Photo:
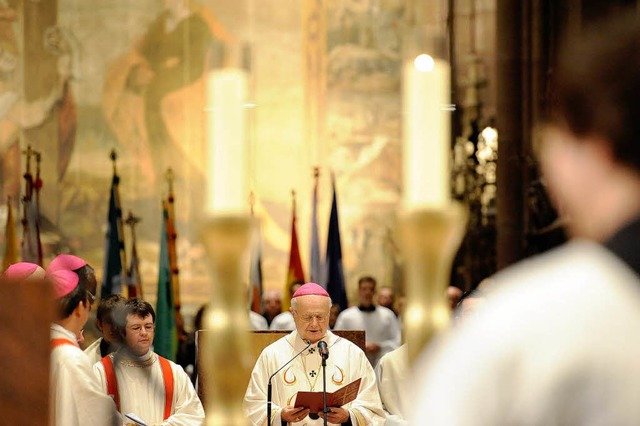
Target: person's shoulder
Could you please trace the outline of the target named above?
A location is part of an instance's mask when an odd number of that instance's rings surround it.
[[[92,366],[90,359],[78,346],[66,344],[65,345],[61,345],[53,349],[52,354],[52,361],[60,368],[84,369],[91,370]]]
[[[392,318],[392,316],[395,320],[396,316],[393,311],[386,307],[378,305],[376,305],[376,311],[381,315],[388,318]]]
[[[338,317],[348,318],[359,314],[361,312],[360,311],[357,306],[353,306],[346,309],[341,312],[340,313]]]
[[[494,299],[508,298],[514,300],[530,300],[538,298],[546,299],[552,295],[556,296],[560,293],[573,294],[572,299],[591,296],[596,292],[610,292],[612,288],[624,282],[635,282],[639,279],[623,262],[601,245],[584,240],[576,240],[537,256],[529,258],[511,266],[496,274],[494,283],[486,292],[488,296]]]

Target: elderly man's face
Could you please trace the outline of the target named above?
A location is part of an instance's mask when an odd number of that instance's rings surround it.
[[[330,301],[329,297],[315,295],[296,297],[296,309],[292,308],[292,312],[296,326],[297,331],[303,340],[309,340],[313,343],[315,343],[325,336],[329,323]]]

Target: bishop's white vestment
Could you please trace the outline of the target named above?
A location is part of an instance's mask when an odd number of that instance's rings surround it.
[[[51,339],[52,345],[50,379],[50,424],[57,426],[83,426],[88,425],[97,426],[122,424],[113,401],[100,387],[93,372],[89,359],[79,347],[74,333],[57,324],[51,324]]]
[[[328,331],[324,339],[328,343],[329,355],[326,368],[327,392],[333,392],[360,378],[362,379],[358,395],[354,401],[341,407],[349,411],[351,421],[354,426],[375,425],[383,425],[385,417],[379,395],[374,372],[363,351],[351,342]],[[269,377],[307,346],[295,330],[288,334],[265,348],[258,359],[252,373],[243,404],[244,412],[252,425],[267,425],[267,386]],[[322,392],[322,380],[321,359],[315,343],[275,376],[272,381],[272,425],[281,425],[281,408],[288,405],[293,405],[298,391]],[[323,418],[313,420],[308,416],[301,421],[289,425],[323,425]]]
[[[109,355],[111,359],[117,381],[120,405],[120,410],[122,414],[134,413],[149,425],[178,426],[199,426],[203,424],[204,418],[204,409],[188,376],[180,366],[170,361],[170,367],[173,374],[173,396],[170,417],[165,420],[163,415],[165,403],[165,385],[163,374],[157,354],[151,351],[141,357],[136,357],[128,354],[123,348]],[[103,391],[107,393],[107,379],[103,363],[99,362],[94,365],[94,372],[98,377]]]
[[[488,290],[486,302],[478,310],[473,320],[464,322],[430,348],[419,360],[413,375],[418,377],[418,384],[412,388],[417,397],[413,403],[412,424],[460,426],[464,425],[485,426],[513,425],[530,426],[577,425],[640,425],[640,332],[640,277],[625,263],[604,247],[587,241],[576,241],[506,269],[495,277],[495,283]]]

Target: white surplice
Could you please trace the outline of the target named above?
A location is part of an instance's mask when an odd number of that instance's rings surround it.
[[[296,326],[295,327],[295,322],[293,316],[290,311],[286,311],[279,314],[273,319],[269,328],[271,330],[295,330]]]
[[[141,357],[134,357],[127,354],[123,349],[111,354],[117,381],[120,404],[120,410],[122,414],[134,413],[149,425],[194,426],[200,426],[204,420],[204,412],[203,407],[188,376],[180,366],[170,361],[174,382],[174,390],[171,415],[167,420],[163,420],[165,400],[165,386],[162,372],[158,356],[152,351]],[[98,361],[93,368],[105,393],[107,389],[106,375],[102,363]]]
[[[402,426],[410,424],[404,419],[409,410],[407,394],[409,390],[407,389],[410,371],[407,346],[406,344],[383,356],[380,360],[375,370],[382,403],[385,410],[388,414],[386,424],[388,426]]]
[[[380,350],[374,354],[367,354],[372,366],[376,366],[380,358],[386,354],[398,348],[401,343],[401,326],[394,312],[387,308],[382,306],[375,306],[374,311],[361,311],[356,305],[340,313],[336,321],[334,330],[365,330],[367,343],[375,343],[380,346]]]
[[[51,339],[65,339],[71,341],[73,345],[63,344],[54,348],[51,353],[50,398],[51,403],[50,424],[57,426],[112,425],[122,424],[113,401],[100,387],[92,370],[92,366],[88,358],[78,346],[75,334],[57,324],[51,324]]]
[[[84,354],[85,353],[89,359],[92,366],[97,362],[101,360],[102,357],[101,352],[100,345],[103,339],[102,336],[96,340],[84,350]]]
[[[418,361],[413,375],[419,382],[412,389],[416,399],[411,403],[413,424],[462,426],[466,425],[481,426],[518,425],[526,426],[575,425],[640,425],[640,333],[640,278],[624,263],[604,247],[585,241],[576,241],[504,270],[495,276],[494,283],[487,291],[487,298],[472,320],[467,321],[430,347]]]
[[[324,339],[328,343],[329,353],[326,369],[326,384],[327,392],[333,392],[360,378],[362,379],[358,395],[354,401],[341,407],[348,410],[353,426],[376,425],[383,425],[385,417],[379,395],[374,372],[363,351],[351,342],[328,331]],[[306,346],[295,330],[264,349],[254,367],[245,396],[243,406],[245,414],[253,425],[267,425],[267,386],[269,377]],[[281,425],[281,408],[287,405],[294,405],[297,391],[322,391],[322,379],[321,360],[315,343],[276,375],[272,381],[272,425]],[[308,416],[299,422],[289,424],[294,425],[323,425],[323,418],[313,420]]]

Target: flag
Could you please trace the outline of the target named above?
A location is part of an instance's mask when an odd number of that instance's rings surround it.
[[[305,282],[304,274],[300,255],[297,235],[296,226],[296,212],[295,191],[293,194],[293,211],[291,231],[291,241],[289,261],[288,272],[283,294],[286,296],[283,299],[283,311],[287,311],[290,308],[289,289],[290,284],[296,281]]]
[[[175,225],[174,200],[172,189],[171,187],[167,201],[163,201],[163,206],[167,213],[166,228],[168,247],[168,252],[171,275],[171,280],[173,295],[173,301],[176,312],[179,312],[181,307],[180,289],[179,280],[179,273],[176,242],[177,240],[177,233]]]
[[[341,310],[348,308],[348,302],[345,287],[343,268],[339,224],[339,220],[335,182],[332,175],[332,182],[333,194],[330,218],[328,232],[327,245],[325,261],[326,281],[326,288],[334,304],[338,304]]]
[[[262,313],[261,302],[263,289],[262,280],[262,251],[261,247],[262,243],[261,239],[260,226],[258,221],[254,220],[253,226],[251,251],[250,258],[250,268],[249,277],[251,310],[258,313]]]
[[[322,281],[321,273],[322,269],[321,265],[319,241],[317,219],[317,196],[318,186],[319,170],[316,166],[314,169],[314,185],[312,203],[311,232],[310,255],[310,279],[311,281],[322,285]]]
[[[122,294],[122,282],[126,283],[126,262],[122,215],[119,193],[119,177],[117,174],[115,166],[116,154],[112,151],[111,158],[114,163],[108,214],[108,220],[106,236],[106,244],[101,293],[102,298],[112,294]]]
[[[42,266],[42,250],[40,236],[38,206],[34,197],[34,191],[35,187],[29,164],[31,155],[35,155],[29,146],[26,152],[27,158],[27,170],[24,175],[25,183],[25,194],[22,198],[23,208],[23,216],[22,220],[23,230],[23,236],[21,248],[21,261],[34,263]]]
[[[18,254],[18,247],[16,231],[16,224],[10,196],[7,201],[7,219],[5,231],[5,250],[3,260],[3,270],[6,270],[11,265],[19,261]]]
[[[127,283],[128,291],[127,293],[129,298],[143,298],[142,285],[141,276],[139,270],[139,258],[137,253],[136,242],[134,234],[133,233],[132,237],[131,260],[127,276]]]
[[[171,283],[171,272],[169,255],[168,250],[168,241],[166,229],[166,223],[168,219],[168,211],[163,207],[163,219],[161,229],[161,237],[158,276],[158,285],[156,309],[156,327],[154,341],[154,350],[157,354],[170,360],[175,361],[176,359],[178,343],[178,337],[175,316],[175,309],[173,299],[173,291]]]

